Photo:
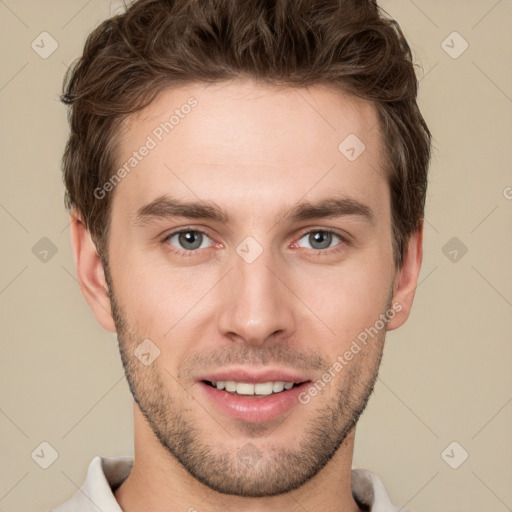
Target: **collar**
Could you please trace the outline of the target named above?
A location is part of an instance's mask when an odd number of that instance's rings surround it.
[[[71,499],[54,508],[50,512],[96,512],[100,510],[104,512],[123,512],[116,500],[113,493],[129,475],[133,466],[133,456],[104,457],[95,456],[89,464],[87,475],[84,483],[76,492]],[[362,508],[366,507],[369,512],[396,512],[400,510],[392,504],[382,481],[375,473],[365,469],[351,469],[351,479],[352,493],[356,501]],[[409,512],[404,509],[399,509],[403,512]]]

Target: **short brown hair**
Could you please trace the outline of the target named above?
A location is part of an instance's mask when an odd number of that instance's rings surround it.
[[[63,175],[66,188],[65,204],[82,217],[102,257],[107,258],[112,193],[99,200],[93,192],[108,181],[115,171],[119,128],[126,117],[148,105],[164,88],[192,83],[213,83],[246,76],[270,84],[298,87],[326,85],[374,102],[386,148],[385,167],[390,189],[395,264],[401,266],[406,242],[419,227],[423,219],[431,145],[431,135],[416,102],[418,87],[411,50],[397,22],[389,17],[373,0],[164,0],[136,0],[127,9],[126,13],[107,19],[89,35],[82,55],[67,72],[61,101],[70,106],[68,115],[71,131],[63,159]]]

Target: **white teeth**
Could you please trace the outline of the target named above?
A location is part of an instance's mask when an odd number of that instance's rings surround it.
[[[283,391],[285,387],[285,383],[281,381],[277,382],[274,382],[273,385],[272,390],[275,394],[276,393]]]
[[[273,384],[272,382],[269,382],[265,383],[258,383],[254,385],[254,394],[259,395],[268,395],[272,394],[273,390]]]
[[[231,392],[236,392],[237,390],[237,384],[233,381],[225,381],[225,387],[226,391]]]
[[[230,381],[218,381],[211,384],[219,390],[224,390],[242,395],[258,395],[265,396],[274,393],[278,393],[292,388],[294,384],[293,382],[288,382],[280,381],[260,383],[252,384],[254,383],[249,383]]]
[[[254,395],[255,391],[255,385],[250,383],[237,383],[236,386],[236,391],[238,394],[245,395]]]

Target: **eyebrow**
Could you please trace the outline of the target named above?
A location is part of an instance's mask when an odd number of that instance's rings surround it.
[[[230,219],[228,213],[215,203],[208,201],[193,202],[180,200],[167,195],[163,195],[138,209],[134,217],[133,225],[140,228],[154,220],[179,217],[194,219],[201,219],[215,221],[225,224],[229,223]],[[335,218],[345,216],[356,216],[372,224],[375,220],[375,214],[371,208],[358,200],[347,197],[326,198],[316,202],[302,202],[278,215],[276,221],[299,221],[326,218]]]

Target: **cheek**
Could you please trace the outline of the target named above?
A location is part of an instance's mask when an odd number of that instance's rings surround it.
[[[391,265],[382,260],[364,263],[360,261],[356,264],[332,268],[328,273],[324,269],[307,273],[307,278],[303,278],[294,288],[308,307],[322,322],[316,322],[317,328],[327,331],[323,341],[330,345],[323,344],[325,348],[339,351],[343,347],[350,344],[361,332],[373,325],[386,310],[390,297],[393,275]]]
[[[201,265],[186,267],[171,267],[165,258],[148,254],[138,254],[132,250],[123,258],[118,255],[119,265],[112,265],[117,271],[114,277],[116,292],[133,332],[141,339],[148,338],[155,342],[162,352],[163,359],[171,358],[176,361],[198,346],[192,340],[200,341],[217,337],[215,320],[224,307],[231,307],[233,279],[229,277],[224,279],[227,268],[221,265]],[[386,308],[393,276],[392,256],[391,251],[383,258],[382,250],[370,249],[335,265],[305,263],[290,263],[289,269],[284,269],[283,278],[293,294],[281,303],[282,308],[291,308],[291,313],[297,320],[297,330],[326,354],[337,353],[377,320]]]
[[[207,318],[211,322],[213,312],[219,309],[220,303],[211,303],[216,295],[215,285],[222,274],[206,267],[171,268],[160,259],[152,259],[147,256],[138,260],[133,257],[125,272],[119,270],[116,284],[116,295],[121,303],[132,332],[139,339],[148,338],[158,346],[161,352],[161,360],[168,368],[172,368],[173,362],[178,360],[195,347],[191,340],[199,340],[206,335],[199,331],[205,328]]]

